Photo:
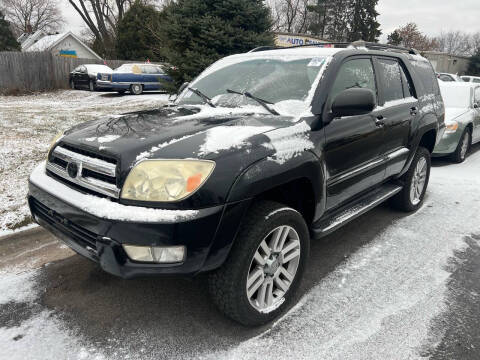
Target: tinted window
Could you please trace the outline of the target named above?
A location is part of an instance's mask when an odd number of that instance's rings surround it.
[[[347,62],[342,65],[339,71],[331,92],[331,102],[341,92],[347,89],[354,88],[364,88],[371,89],[376,94],[377,92],[373,67],[372,63],[370,59],[355,59]]]
[[[410,78],[410,77],[406,75],[406,72],[402,65],[401,67],[400,65],[400,71],[402,76],[402,80],[404,96],[405,98],[412,97],[416,97],[415,94],[414,87]]]
[[[473,82],[476,83],[480,83],[480,79],[473,79]]]
[[[383,75],[382,79],[384,86],[383,90],[384,94],[384,101],[387,102],[405,98],[404,95],[402,80],[402,75],[400,69],[399,63],[395,60],[385,59],[378,59],[378,62]]]
[[[462,77],[462,79],[466,82],[470,82],[470,77]]]

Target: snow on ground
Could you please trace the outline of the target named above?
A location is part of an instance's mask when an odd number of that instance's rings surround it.
[[[120,96],[115,93],[104,93],[68,90],[24,96],[0,96],[0,232],[25,225],[30,221],[25,199],[28,175],[38,163],[44,159],[52,138],[59,132],[65,130],[78,123],[94,119],[103,115],[118,114],[131,111],[155,108],[167,102],[167,95],[156,93],[148,93],[137,96],[128,95]]]

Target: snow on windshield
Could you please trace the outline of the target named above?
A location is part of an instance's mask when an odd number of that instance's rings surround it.
[[[450,108],[448,107],[459,108],[469,108],[471,105],[471,87],[463,85],[463,86],[448,85],[440,84],[440,88],[442,96],[444,101],[445,107]]]
[[[216,105],[220,107],[235,107],[245,105],[259,105],[255,101],[237,94],[229,94],[227,90],[232,90],[240,92],[248,92],[265,101],[282,114],[294,116],[304,113],[308,109],[319,79],[330,59],[326,56],[314,56],[310,54],[297,55],[299,54],[276,55],[269,55],[227,58],[221,60],[206,69],[190,86],[196,88],[209,97],[213,99]],[[202,99],[187,88],[177,100],[178,104],[198,105],[203,103]]]

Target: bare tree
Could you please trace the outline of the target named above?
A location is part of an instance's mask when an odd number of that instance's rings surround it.
[[[425,51],[434,50],[438,48],[436,40],[425,35],[420,31],[415,23],[408,23],[408,24],[395,30],[394,32],[399,38],[399,45],[409,48],[414,48],[418,50]]]
[[[283,31],[297,33],[304,33],[308,30],[310,15],[308,8],[309,0],[271,0],[269,3],[271,9],[273,22],[273,31]]]
[[[460,31],[454,31],[444,32],[442,31],[439,36],[435,38],[437,48],[436,50],[450,54],[455,55],[472,55],[472,37],[470,34]]]
[[[3,5],[5,16],[11,23],[15,33],[18,35],[25,32],[42,30],[48,33],[58,30],[62,25],[64,23],[55,0],[3,0]]]
[[[134,0],[68,0],[72,6],[80,16],[88,28],[95,40],[96,48],[105,56],[109,56],[113,55],[114,49],[114,42],[117,24],[123,17],[125,13],[132,4]]]

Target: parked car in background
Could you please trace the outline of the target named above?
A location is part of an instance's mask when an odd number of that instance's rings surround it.
[[[466,75],[468,76],[463,76],[461,77],[463,81],[467,82],[480,83],[480,77],[472,76],[470,76]]]
[[[310,240],[324,237],[388,199],[399,210],[410,212],[420,209],[429,183],[431,153],[444,128],[444,107],[434,70],[427,60],[414,51],[361,42],[328,48],[318,46],[253,51],[227,57],[215,63],[185,87],[175,102],[160,108],[77,125],[53,140],[47,160],[34,170],[30,178],[28,199],[33,219],[62,239],[78,253],[98,263],[105,271],[124,278],[148,275],[195,275],[208,272],[211,298],[226,315],[246,325],[264,324],[278,317],[295,299],[309,256]]]
[[[456,74],[442,73],[437,73],[437,75],[438,79],[444,82],[463,82],[463,80],[460,76]]]
[[[440,87],[446,110],[445,118],[446,130],[441,140],[436,146],[433,153],[434,156],[450,156],[455,162],[459,163],[464,161],[471,145],[480,141],[480,84],[451,82],[449,83],[440,83]]]
[[[132,94],[138,95],[145,91],[160,90],[164,89],[164,81],[171,81],[171,79],[166,73],[162,65],[154,64],[124,64],[110,73],[105,74],[99,73],[97,76],[97,83],[101,86],[108,86],[119,93],[122,94],[128,91]]]
[[[70,86],[72,89],[81,88],[89,89],[90,91],[94,91],[100,88],[97,83],[97,74],[100,73],[106,74],[110,74],[114,71],[111,68],[105,65],[97,64],[86,64],[76,67],[71,73],[70,71],[69,80]],[[106,90],[110,87],[105,86],[101,86],[101,88]]]

